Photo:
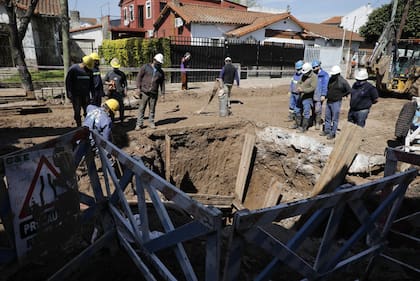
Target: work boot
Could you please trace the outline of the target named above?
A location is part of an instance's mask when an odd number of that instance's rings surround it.
[[[136,131],[138,131],[142,129],[143,128],[143,124],[137,124],[135,128]]]
[[[295,116],[294,112],[289,111],[288,119],[287,122],[291,122],[295,120]]]
[[[321,117],[318,113],[315,118],[315,130],[320,130],[322,121],[321,122]]]
[[[327,140],[331,140],[335,138],[335,134],[330,133],[329,135],[328,133]]]
[[[303,133],[307,131],[309,124],[309,119],[305,118],[304,118],[302,122],[302,126],[298,128],[298,132],[301,133]]]
[[[325,136],[329,135],[329,132],[325,131],[322,131],[318,134],[321,136]]]
[[[296,129],[300,127],[302,119],[302,117],[295,114],[295,123],[288,128],[292,129]]]

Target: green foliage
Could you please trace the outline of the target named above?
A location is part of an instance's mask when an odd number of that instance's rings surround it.
[[[35,70],[31,70],[32,81],[35,82],[52,82],[63,81],[64,74],[64,70],[41,70],[37,71]],[[8,78],[1,80],[4,82],[12,83],[16,83],[21,82],[21,78],[19,74],[20,73],[17,73],[12,75]]]
[[[369,16],[368,21],[365,25],[360,28],[360,34],[365,38],[366,42],[376,42],[380,36],[384,28],[389,20],[391,16],[392,6],[391,4],[387,4],[373,11]],[[403,31],[401,38],[420,38],[420,30],[419,26],[420,18],[420,1],[412,1],[412,4],[409,10],[406,22]],[[398,3],[397,11],[395,19],[396,28],[398,29],[401,21],[402,14],[405,6],[408,0],[403,0]]]
[[[104,58],[105,62],[108,64],[112,58],[117,57],[123,67],[138,67],[145,63],[151,62],[155,54],[161,52],[165,57],[164,66],[171,66],[170,57],[170,43],[169,39],[161,38],[143,39],[145,38],[128,38],[126,39],[108,40],[104,40],[99,51],[100,56]]]

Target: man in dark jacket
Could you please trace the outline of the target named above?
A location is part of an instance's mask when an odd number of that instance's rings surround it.
[[[90,55],[94,61],[94,66],[92,70],[93,74],[94,91],[91,103],[92,104],[98,107],[101,105],[102,99],[105,95],[100,71],[99,67],[100,63],[100,58],[98,54],[97,53],[93,53]]]
[[[300,96],[296,108],[295,107],[296,122],[295,126],[291,128],[298,128],[299,132],[303,133],[306,132],[309,126],[309,122],[311,115],[311,110],[313,106],[313,96],[315,91],[317,87],[318,80],[316,74],[312,71],[312,67],[310,63],[304,63],[302,67],[302,76],[300,81],[298,81],[296,89]]]
[[[113,69],[107,73],[104,79],[105,83],[108,87],[108,97],[115,99],[119,102],[119,114],[120,122],[122,123],[124,119],[124,103],[123,101],[127,91],[127,81],[125,73],[120,70],[120,64],[118,58],[113,58],[110,63],[110,64]]]
[[[348,121],[356,124],[361,127],[364,127],[371,107],[373,104],[377,103],[378,99],[378,93],[376,88],[367,81],[368,77],[367,69],[359,69],[355,75],[356,81],[353,85],[351,91],[350,109],[348,113]]]
[[[226,57],[225,60],[225,65],[222,69],[219,75],[219,78],[221,78],[224,84],[224,93],[227,94],[228,100],[228,108],[230,108],[231,107],[230,102],[231,90],[234,83],[234,79],[237,83],[238,88],[239,86],[239,77],[238,72],[236,68],[232,63],[232,59],[230,57]]]
[[[135,130],[139,130],[143,128],[144,115],[147,104],[149,104],[149,118],[150,128],[156,128],[154,120],[155,114],[156,103],[157,103],[159,87],[160,87],[162,96],[165,94],[165,77],[163,69],[162,71],[163,58],[162,54],[159,53],[154,56],[152,63],[143,65],[140,70],[137,76],[136,82],[137,86],[137,90],[140,97],[140,102],[138,115]]]
[[[340,75],[342,69],[337,65],[332,67],[331,71],[331,75],[328,83],[327,102],[325,116],[325,123],[324,130],[319,134],[322,136],[327,136],[327,139],[334,139],[337,131],[340,112],[341,108],[342,98],[350,93],[351,88],[347,81]]]
[[[78,127],[82,126],[81,115],[81,109],[83,109],[83,115],[86,116],[87,112],[87,106],[92,97],[92,93],[94,92],[92,70],[94,63],[93,59],[89,56],[84,56],[81,63],[72,65],[69,69],[65,78],[66,92],[67,96],[72,103],[74,112],[74,118]]]

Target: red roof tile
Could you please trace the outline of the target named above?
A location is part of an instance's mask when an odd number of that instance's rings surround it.
[[[344,30],[342,28],[335,26],[325,24],[321,24],[302,22],[302,24],[304,27],[306,32],[309,36],[320,37],[330,39],[340,39],[340,41],[343,37]],[[351,37],[353,41],[357,41],[361,42],[365,39],[362,37],[357,33],[349,31],[345,31],[345,38],[346,40],[350,40],[350,36]]]
[[[320,23],[322,24],[337,25],[337,26],[341,24],[341,22],[342,16],[336,16],[332,17]]]
[[[58,16],[61,14],[60,1],[58,0],[39,0],[39,1],[36,8],[34,13],[36,14],[52,16]],[[30,5],[31,0],[21,0],[17,1],[16,6],[21,9],[26,10]]]

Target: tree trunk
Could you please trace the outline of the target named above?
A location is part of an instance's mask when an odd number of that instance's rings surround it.
[[[15,65],[21,78],[22,86],[26,93],[27,99],[35,99],[34,89],[31,75],[26,65],[22,41],[25,35],[27,28],[36,6],[39,0],[32,0],[28,9],[23,17],[22,16],[20,27],[17,26],[16,14],[15,10],[16,8],[12,2],[13,1],[6,1],[5,7],[8,15],[9,21],[8,25],[9,29],[12,47],[12,57]]]

